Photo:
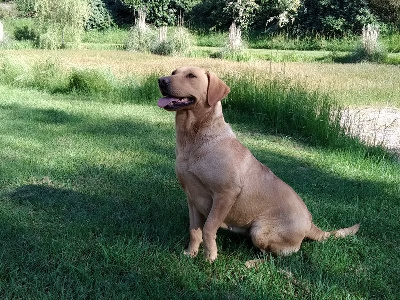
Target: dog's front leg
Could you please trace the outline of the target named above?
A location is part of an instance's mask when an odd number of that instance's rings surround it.
[[[203,230],[203,234],[204,250],[205,257],[208,261],[213,262],[217,258],[217,254],[216,235],[218,229],[222,224],[227,216],[235,201],[237,197],[238,193],[228,192],[230,193],[222,193],[214,195],[212,207],[205,223]]]
[[[192,202],[188,196],[187,203],[188,201],[188,203],[190,223],[190,240],[188,248],[184,251],[184,254],[189,256],[194,257],[198,254],[199,247],[202,241],[202,232],[204,224],[204,216],[200,213]]]

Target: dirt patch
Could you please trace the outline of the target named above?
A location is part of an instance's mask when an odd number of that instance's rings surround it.
[[[373,107],[365,107],[363,108],[350,108],[344,111],[342,116],[341,123],[350,135],[359,137],[363,141],[370,145],[381,145],[400,156],[400,109],[392,107],[377,108]]]

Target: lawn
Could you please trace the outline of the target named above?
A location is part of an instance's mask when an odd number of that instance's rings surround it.
[[[243,236],[220,231],[217,241],[220,253],[216,263],[210,264],[204,261],[202,255],[194,259],[186,258],[182,252],[188,241],[188,215],[185,198],[174,174],[174,116],[152,104],[139,104],[136,98],[128,103],[111,103],[97,97],[72,94],[52,94],[0,84],[0,249],[0,296],[5,299],[176,299],[245,299],[286,298],[347,299],[380,298],[395,299],[399,293],[399,226],[400,164],[395,160],[366,158],[352,151],[310,146],[291,137],[270,135],[247,115],[241,115],[232,110],[226,110],[226,118],[240,139],[256,156],[299,193],[313,214],[315,223],[327,231],[361,222],[360,232],[355,236],[340,240],[331,239],[323,243],[304,242],[300,251],[290,257],[273,258],[253,269],[245,268],[245,261],[264,256]],[[108,67],[121,76],[166,71],[178,65],[197,64],[222,73],[254,70],[259,72],[268,66],[210,60],[132,55],[124,52],[58,51],[60,62],[67,68],[79,66]],[[56,52],[26,50],[2,53],[29,63],[37,59],[44,59]],[[285,65],[287,75],[290,69],[315,74],[331,74],[318,65]],[[376,71],[385,76],[388,66],[380,66]],[[350,85],[352,95],[360,91],[360,87]],[[337,90],[346,80],[332,83]],[[369,64],[356,68],[372,68]],[[385,77],[380,79],[382,84],[387,84]],[[327,68],[340,69],[335,64]]]

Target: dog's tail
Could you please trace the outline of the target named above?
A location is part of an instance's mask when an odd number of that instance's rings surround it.
[[[340,238],[355,234],[359,231],[360,224],[356,224],[350,227],[336,230],[330,232],[326,232],[322,230],[316,226],[312,223],[310,231],[306,234],[306,238],[308,238],[312,240],[321,241],[328,239],[332,234],[335,238]]]

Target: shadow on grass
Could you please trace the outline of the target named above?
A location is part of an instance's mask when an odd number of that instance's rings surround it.
[[[132,155],[138,151],[147,158],[127,166],[81,162],[73,169],[64,169],[69,163],[56,169],[51,165],[38,166],[32,165],[31,175],[39,171],[50,173],[56,179],[24,184],[0,197],[11,206],[17,215],[0,217],[2,232],[0,236],[2,269],[1,276],[6,276],[6,282],[16,281],[21,284],[25,281],[16,270],[24,269],[23,275],[34,283],[41,276],[45,276],[44,282],[36,282],[36,287],[53,287],[58,283],[52,281],[54,276],[65,280],[72,296],[77,296],[82,285],[93,290],[106,289],[109,297],[113,291],[143,289],[140,293],[145,295],[184,293],[187,277],[180,278],[176,267],[187,268],[195,273],[190,275],[200,277],[200,273],[207,272],[207,267],[195,268],[179,256],[188,239],[188,215],[185,200],[174,174],[174,137],[172,127],[166,128],[151,123],[133,119],[106,119],[74,115],[63,111],[38,109],[15,106],[7,108],[13,117],[35,123],[26,134],[33,132],[41,136],[44,146],[50,146],[60,133],[52,127],[45,130],[39,126],[42,121],[52,126],[65,125],[64,135],[75,134],[97,140],[103,146],[131,150]],[[254,154],[303,197],[319,226],[327,230],[348,226],[361,221],[362,227],[358,237],[385,253],[383,246],[397,241],[398,225],[387,210],[396,202],[396,195],[389,193],[392,187],[380,182],[342,178],[312,165],[305,160],[288,156],[269,150],[254,150]],[[360,279],[353,281],[354,273],[338,274],[334,267],[315,265],[313,259],[298,260],[294,259],[281,260],[278,265],[284,267],[308,269],[300,275],[311,284],[311,289],[322,284],[329,287],[340,286],[345,290],[364,296],[386,294],[385,285],[393,286],[391,275],[380,274],[382,286]],[[222,295],[225,288],[240,295],[250,295],[255,291],[252,285],[244,285],[239,289],[236,282],[226,283],[221,287],[219,281],[199,281],[192,283],[198,291],[185,293],[191,296],[206,296],[215,288]],[[240,246],[249,260],[256,251],[249,242],[236,235],[223,233],[218,237],[221,252],[228,257]],[[376,263],[365,257],[355,259],[354,265]],[[303,251],[305,256],[314,255],[307,242]],[[10,159],[1,162],[11,168],[19,163]],[[168,266],[167,260],[173,260],[177,255],[181,263]],[[360,246],[356,240],[349,239],[345,242],[354,247]],[[75,188],[67,188],[61,183],[64,178]],[[341,245],[332,245],[332,251],[341,252]],[[152,291],[147,281],[159,288]],[[306,295],[307,291],[299,289],[299,294]],[[257,288],[265,292],[268,286]],[[322,247],[315,246],[317,251],[323,251]],[[153,266],[161,262],[166,265]],[[366,292],[364,284],[370,286]],[[371,278],[377,275],[367,273]],[[45,272],[53,273],[46,277]]]

